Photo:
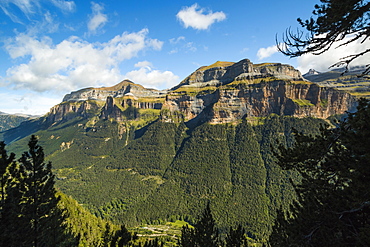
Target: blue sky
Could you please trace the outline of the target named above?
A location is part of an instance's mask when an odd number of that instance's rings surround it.
[[[185,1],[164,0],[160,1],[140,0],[133,1],[121,0],[91,1],[53,0],[0,0],[0,111],[10,113],[46,114],[53,105],[60,103],[66,93],[86,87],[111,86],[125,79],[129,79],[146,87],[161,89],[173,87],[200,66],[212,64],[217,61],[227,61],[236,62],[247,57],[254,63],[275,62],[291,64],[305,73],[310,67],[320,71],[327,70],[339,53],[343,55],[346,51],[330,53],[320,57],[307,56],[299,59],[289,59],[276,51],[275,35],[281,36],[288,27],[297,28],[299,23],[295,20],[299,17],[306,19],[310,17],[314,6],[319,0],[309,0],[301,1],[291,0],[271,1],[234,0],[226,1]]]

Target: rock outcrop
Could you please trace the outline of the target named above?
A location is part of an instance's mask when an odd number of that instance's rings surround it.
[[[300,72],[292,67],[293,66],[277,63],[267,63],[254,65],[247,58],[236,63],[224,62],[219,61],[209,66],[205,66],[201,67],[185,79],[177,86],[172,89],[174,90],[183,86],[199,87],[224,85],[233,82],[233,81],[250,80],[262,78],[273,77],[279,79],[300,80],[304,80]]]
[[[79,90],[66,95],[63,99],[63,102],[68,101],[77,101],[92,100],[96,100],[105,101],[108,97],[112,97],[117,98],[122,97],[128,95],[136,97],[162,97],[168,92],[165,90],[147,89],[140,85],[132,82],[128,80],[125,80],[114,86],[110,87],[94,88],[88,88]]]
[[[50,112],[46,115],[46,123],[49,125],[59,122],[63,121],[67,121],[72,119],[76,117],[88,118],[91,115],[96,112],[101,108],[102,104],[100,104],[95,101],[82,101],[78,102],[64,102],[55,106],[51,108]]]
[[[250,117],[264,117],[271,114],[286,115],[298,117],[304,117],[309,116],[319,118],[326,118],[335,114],[341,114],[353,108],[355,104],[355,100],[351,95],[331,89],[323,88],[315,84],[309,83],[292,83],[288,81],[280,80],[265,82],[249,85],[245,84],[241,84],[233,88],[225,88],[219,87],[213,93],[190,96],[185,94],[183,95],[170,94],[167,99],[163,107],[170,110],[172,112],[179,111],[183,113],[186,121],[192,120],[204,112],[206,120],[213,123],[225,123],[235,121],[245,116]]]
[[[298,117],[304,117],[308,116],[320,118],[326,118],[335,114],[341,114],[354,108],[356,101],[350,94],[329,88],[321,87],[304,79],[299,71],[288,65],[276,63],[253,64],[247,58],[236,63],[226,62],[217,62],[209,66],[201,67],[185,79],[177,86],[169,90],[162,90],[148,89],[129,81],[124,81],[112,87],[83,89],[66,95],[63,103],[54,107],[48,115],[48,121],[53,122],[70,119],[75,116],[88,117],[89,113],[93,112],[102,119],[115,119],[119,121],[135,118],[138,109],[148,109],[163,110],[167,113],[163,115],[162,121],[198,121],[216,123],[224,123],[233,122],[245,117],[264,117],[270,114],[286,115]],[[171,115],[175,116],[175,120],[171,119]]]

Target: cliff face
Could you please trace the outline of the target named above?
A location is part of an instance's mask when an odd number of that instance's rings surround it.
[[[200,68],[186,78],[177,86],[172,89],[176,89],[183,86],[199,87],[224,85],[234,81],[249,80],[261,78],[274,77],[278,79],[304,80],[300,72],[291,66],[277,63],[269,63],[254,65],[247,58],[236,63],[224,62],[219,61],[209,66],[205,66]]]
[[[65,102],[57,105],[53,107],[47,115],[46,118],[46,123],[50,125],[57,122],[63,121],[67,121],[76,117],[79,117],[86,118],[97,111],[101,108],[101,105],[94,101],[83,101],[79,102]]]
[[[136,84],[128,80],[125,80],[112,87],[92,88],[88,88],[79,90],[66,95],[63,99],[63,102],[68,101],[75,101],[94,100],[98,100],[105,101],[108,97],[112,97],[116,98],[123,97],[127,95],[138,97],[163,97],[167,91],[165,90],[148,89],[138,84]]]
[[[203,95],[199,94],[194,96],[170,94],[167,99],[163,107],[168,109],[172,112],[179,111],[183,113],[186,121],[193,119],[203,113],[207,121],[214,123],[223,123],[232,122],[245,116],[250,117],[264,117],[274,113],[280,115],[286,115],[298,117],[304,117],[309,116],[319,118],[326,118],[335,114],[341,114],[350,109],[354,106],[355,102],[354,98],[348,94],[331,89],[322,88],[315,84],[297,84],[282,80],[277,80],[270,82],[263,82],[251,85],[244,84],[240,84],[234,88],[218,88],[212,93]]]
[[[178,86],[166,91],[145,88],[129,81],[124,81],[112,87],[107,88],[86,88],[66,95],[63,103],[54,107],[49,114],[48,121],[53,122],[70,119],[77,115],[86,118],[92,111],[102,119],[114,118],[118,121],[138,116],[136,110],[145,109],[165,110],[167,117],[161,121],[177,121],[181,118],[185,121],[199,121],[215,123],[224,123],[233,122],[244,117],[264,117],[270,114],[286,115],[298,117],[304,117],[308,116],[320,118],[326,118],[335,114],[341,114],[355,107],[355,99],[349,94],[332,89],[319,86],[304,79],[298,70],[289,65],[268,63],[255,65],[246,59],[236,63],[226,62],[217,62],[209,66],[201,67],[182,81]],[[177,116],[176,120],[170,116]]]

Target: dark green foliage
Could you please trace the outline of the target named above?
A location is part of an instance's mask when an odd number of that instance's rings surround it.
[[[29,142],[29,151],[24,153],[19,160],[19,164],[14,161],[15,154],[8,156],[3,142],[0,142],[0,150],[1,152],[0,163],[2,174],[3,187],[1,200],[0,235],[0,246],[14,247],[23,246],[66,246],[70,247],[77,246],[124,246],[137,239],[136,234],[132,235],[123,224],[119,229],[111,223],[98,218],[92,215],[80,206],[77,202],[61,193],[56,191],[54,187],[54,176],[51,170],[51,162],[45,163],[43,148],[38,145],[38,141],[36,137],[32,136]]]
[[[360,99],[357,113],[349,113],[348,119],[340,123],[338,127],[333,129],[326,127],[322,129],[321,134],[315,137],[299,133],[295,133],[296,143],[292,148],[280,147],[277,156],[279,160],[279,165],[284,169],[297,171],[301,176],[301,181],[293,184],[299,196],[297,202],[292,205],[290,213],[285,216],[282,210],[278,215],[273,233],[270,238],[271,246],[369,246],[370,242],[369,235],[370,223],[369,219],[370,209],[369,203],[370,199],[368,192],[370,172],[369,166],[370,162],[370,130],[369,120],[370,114],[370,102]]]
[[[55,195],[56,192],[54,188],[54,176],[51,170],[51,163],[44,163],[44,153],[42,148],[37,144],[38,140],[35,136],[32,136],[28,145],[29,147],[29,151],[24,153],[19,160],[20,163],[24,168],[25,177],[19,182],[24,186],[23,203],[23,214],[24,220],[29,223],[28,228],[23,231],[30,239],[26,240],[25,245],[42,246],[50,242],[50,232],[56,230],[54,223],[54,217],[60,218],[61,214],[57,210],[57,204],[59,199]],[[56,233],[58,236],[60,233]]]
[[[150,175],[162,175],[164,172],[166,167],[170,164],[175,153],[175,146],[174,139],[176,127],[176,124],[171,124],[159,122],[156,122],[146,127],[147,129],[143,135],[130,142],[127,146],[122,149],[117,151],[114,155],[117,159],[121,159],[120,163],[111,167],[120,169],[127,168],[133,168],[141,174]]]
[[[54,181],[54,176],[51,171],[51,163],[44,164],[44,154],[42,148],[38,146],[36,137],[33,135],[29,143],[29,152],[25,152],[19,160],[20,164],[13,163],[9,165],[14,158],[14,153],[8,159],[4,148],[5,144],[1,143],[2,154],[1,163],[5,164],[8,163],[8,167],[3,175],[3,181],[7,181],[6,190],[2,190],[1,223],[2,230],[0,236],[1,243],[7,246],[45,246],[49,245],[56,246],[64,242],[64,229],[61,223],[63,220],[62,212],[56,207],[59,199],[55,196]]]
[[[356,0],[321,0],[321,4],[316,4],[313,13],[315,17],[305,21],[298,19],[299,24],[308,31],[307,35],[300,31],[293,33],[288,29],[284,38],[284,44],[278,45],[280,51],[284,54],[291,57],[297,57],[306,54],[322,54],[334,45],[345,45],[354,42],[363,41],[369,38],[369,26],[370,22],[368,16],[370,9],[370,4],[368,1]],[[354,60],[369,52],[369,49],[365,49],[357,53],[343,58],[335,66],[346,65],[348,69],[350,63]],[[364,73],[368,74],[370,71],[368,67]],[[340,41],[344,41],[344,44],[340,44]]]
[[[216,227],[216,223],[211,212],[210,204],[208,203],[201,216],[195,225],[193,230],[187,225],[182,227],[182,235],[180,240],[179,245],[183,247],[201,247],[205,246],[210,247],[215,247],[219,246],[220,242],[218,228]]]
[[[183,225],[181,232],[181,236],[178,243],[180,247],[194,247],[196,246],[195,233],[195,229],[186,225],[184,227]]]
[[[245,234],[245,230],[241,225],[237,225],[239,226],[235,229],[234,230],[231,226],[229,232],[226,237],[225,241],[226,243],[226,247],[247,247],[248,245],[248,243]]]
[[[24,218],[18,217],[23,215],[22,208],[23,198],[22,198],[24,190],[23,186],[19,182],[22,178],[24,174],[18,165],[14,162],[8,166],[5,176],[3,175],[5,177],[6,185],[5,190],[3,190],[1,210],[0,226],[2,230],[0,233],[0,246],[19,246],[24,243],[23,239],[17,236],[27,227],[27,223]]]
[[[195,225],[194,227],[195,229],[195,233],[194,235],[197,246],[202,246],[215,247],[219,246],[219,242],[220,242],[218,230],[216,226],[216,223],[211,212],[210,205],[209,203],[208,203],[201,217]]]
[[[269,212],[273,220],[276,216],[275,211],[282,207],[284,210],[288,210],[291,203],[296,197],[294,189],[290,182],[290,179],[296,180],[299,179],[297,174],[293,171],[287,171],[283,170],[276,164],[277,160],[270,147],[276,147],[279,143],[284,146],[291,146],[294,140],[292,136],[292,129],[296,129],[298,131],[306,134],[317,135],[319,132],[319,126],[326,123],[324,120],[309,118],[300,119],[291,117],[281,117],[276,115],[272,115],[264,120],[264,124],[255,127],[256,135],[261,147],[261,154],[267,171],[266,192],[270,200],[269,207]]]
[[[159,242],[158,238],[153,239],[155,240],[150,240],[144,241],[146,242],[142,245],[143,244],[135,245],[135,247],[163,247],[164,245],[164,244]]]
[[[13,163],[15,157],[15,153],[11,153],[9,157],[8,155],[5,146],[6,146],[4,142],[0,142],[0,156],[1,154],[0,161],[0,190],[1,202],[0,206],[0,210],[2,209],[4,204],[6,192],[6,188],[10,182],[9,178],[8,173],[9,166]]]
[[[257,141],[255,133],[250,125],[243,119],[243,122],[236,126],[234,140],[233,144],[230,151],[230,164],[232,175],[233,193],[229,203],[228,207],[234,209],[238,208],[240,210],[233,210],[229,214],[229,218],[233,218],[227,222],[229,226],[236,223],[248,224],[249,234],[259,238],[264,238],[268,236],[269,215],[268,211],[269,199],[266,193],[266,181],[267,175],[261,154],[260,146]]]
[[[209,200],[212,204],[212,211],[222,234],[229,232],[229,226],[241,224],[247,228],[247,236],[257,241],[263,241],[269,235],[276,210],[282,206],[286,209],[295,196],[293,188],[288,181],[290,177],[297,178],[293,173],[284,171],[274,163],[276,160],[270,150],[270,145],[274,145],[277,138],[288,145],[292,144],[291,127],[313,134],[317,132],[318,124],[324,121],[311,118],[297,119],[290,117],[280,117],[275,115],[260,120],[260,125],[252,127],[245,121],[235,124],[203,124],[189,130],[183,123],[178,124],[156,121],[139,130],[129,121],[117,122],[109,120],[86,120],[77,118],[58,124],[36,133],[48,159],[52,160],[57,188],[76,199],[88,209],[96,215],[120,224],[125,223],[128,227],[144,223],[155,223],[182,218],[193,224],[198,216],[203,210],[202,206]],[[23,139],[11,144],[11,151],[18,153],[27,142]],[[98,232],[105,232],[105,222]]]
[[[136,234],[132,235],[127,229],[125,226],[126,225],[121,225],[120,229],[116,231],[109,245],[113,247],[117,245],[118,247],[125,246],[131,241],[133,241],[137,239],[137,238]]]
[[[138,118],[139,116],[139,111],[136,107],[130,106],[128,107],[122,112],[123,114],[127,119],[128,120],[133,120]]]

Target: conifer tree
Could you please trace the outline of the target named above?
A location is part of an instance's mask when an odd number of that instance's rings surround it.
[[[0,246],[12,247],[25,246],[24,239],[28,236],[25,236],[25,230],[28,229],[29,224],[28,223],[24,216],[23,205],[24,207],[24,201],[23,194],[25,190],[22,181],[24,177],[24,173],[21,167],[20,167],[14,162],[9,169],[9,179],[11,182],[8,186],[3,208],[3,215],[1,221]]]
[[[1,154],[0,161],[0,194],[0,201],[1,199],[0,205],[0,209],[1,211],[4,204],[6,192],[6,187],[9,182],[8,169],[8,168],[13,162],[15,157],[15,153],[11,153],[8,157],[7,152],[5,148],[6,144],[4,142],[0,142],[0,156]]]
[[[344,46],[354,42],[361,42],[368,41],[370,36],[370,29],[368,16],[370,11],[370,5],[369,1],[357,0],[320,0],[321,4],[316,4],[313,12],[314,16],[307,20],[298,19],[299,24],[306,30],[302,31],[292,32],[289,28],[283,38],[283,43],[277,42],[278,49],[284,54],[290,57],[298,57],[307,54],[319,55],[325,52],[333,46],[335,47]],[[366,46],[363,46],[355,53],[340,59],[337,63],[331,66],[339,66],[346,65],[347,70],[352,62],[357,59],[370,52]],[[363,74],[370,74],[370,69],[368,65]]]
[[[195,241],[199,247],[203,246],[214,247],[218,246],[219,244],[219,235],[217,227],[210,208],[210,203],[208,202],[206,207],[200,219],[195,225]]]
[[[194,247],[196,246],[195,239],[195,233],[194,228],[192,228],[187,225],[185,225],[184,227],[183,225],[181,232],[181,236],[178,242],[178,245],[184,247]]]
[[[33,134],[28,144],[29,148],[29,152],[24,152],[19,160],[21,166],[24,168],[25,176],[21,182],[24,187],[22,217],[29,225],[23,229],[22,239],[24,237],[24,245],[29,246],[54,246],[60,241],[59,237],[63,234],[61,226],[62,217],[62,213],[58,210],[57,205],[60,197],[56,197],[56,191],[54,187],[54,180],[55,176],[51,170],[52,166],[51,162],[45,163],[43,148],[38,145],[38,140]]]
[[[208,202],[206,207],[197,223],[195,225],[193,229],[188,226],[183,226],[181,239],[178,244],[183,247],[201,247],[205,246],[210,247],[214,247],[219,246],[220,242],[218,230],[210,208],[210,203]]]
[[[269,242],[274,246],[370,246],[370,197],[368,190],[370,183],[370,101],[361,99],[356,113],[349,113],[348,119],[339,123],[338,128],[323,128],[321,134],[314,137],[296,133],[296,144],[290,148],[280,147],[278,154],[279,164],[283,169],[298,171],[301,176],[301,183],[293,183],[298,195],[298,201],[291,206],[291,210],[287,216],[280,211]]]
[[[231,226],[229,232],[226,237],[226,247],[247,247],[248,245],[247,240],[245,236],[245,230],[241,225],[237,225],[239,226],[235,229],[234,230]]]
[[[153,239],[155,240],[148,240],[144,243],[143,247],[163,247],[164,245],[164,244],[159,242],[158,238]],[[138,246],[141,247],[141,246],[142,245]]]

